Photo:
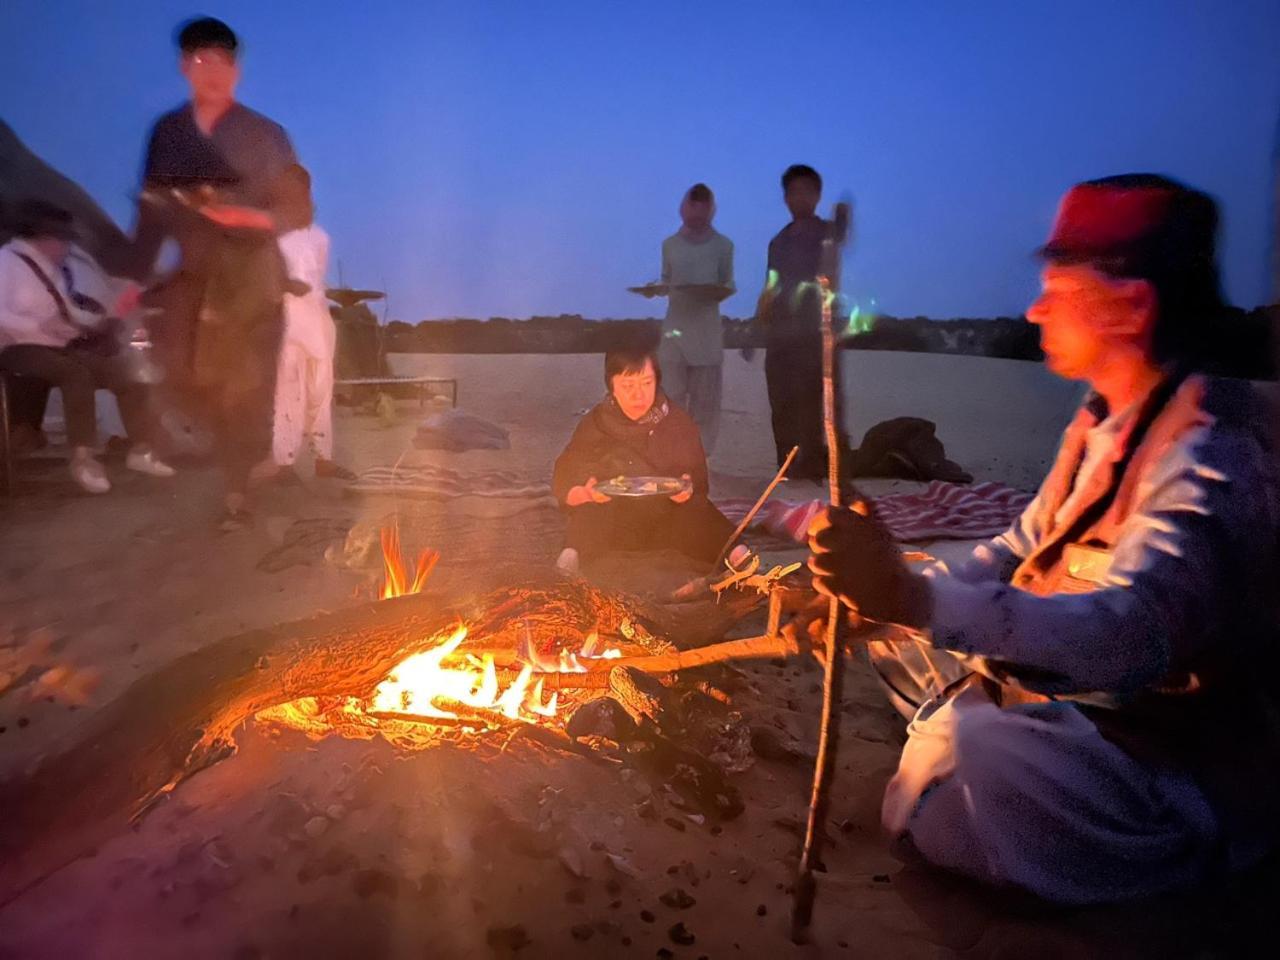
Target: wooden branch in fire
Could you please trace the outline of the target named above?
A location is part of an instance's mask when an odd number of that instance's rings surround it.
[[[608,689],[609,674],[616,667],[628,667],[650,675],[665,675],[693,668],[736,661],[783,658],[797,655],[805,650],[798,640],[778,634],[754,636],[716,643],[697,648],[665,654],[606,658],[593,658],[580,661],[587,670],[579,671],[534,672],[533,678],[544,680],[548,689]],[[515,671],[525,664],[517,654],[509,650],[473,651],[467,653],[492,654],[496,667]]]

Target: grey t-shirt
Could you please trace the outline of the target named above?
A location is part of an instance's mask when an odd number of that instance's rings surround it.
[[[677,348],[689,365],[719,365],[723,358],[723,339],[719,300],[705,289],[699,290],[697,286],[719,286],[734,290],[733,267],[733,244],[727,237],[713,230],[706,239],[695,241],[678,232],[664,240],[662,247],[662,282],[668,285],[668,307],[663,326],[663,336],[670,349]]]

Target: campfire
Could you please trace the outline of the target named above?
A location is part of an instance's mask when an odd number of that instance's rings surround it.
[[[784,570],[736,569],[694,597],[661,602],[542,571],[513,571],[488,578],[503,585],[485,592],[430,593],[425,589],[439,555],[428,550],[406,563],[397,530],[383,534],[385,579],[369,602],[212,641],[145,676],[91,719],[80,737],[41,759],[22,781],[0,787],[0,900],[25,888],[144,816],[186,779],[235,752],[237,733],[250,718],[268,732],[292,729],[312,738],[384,739],[398,749],[420,750],[446,744],[501,755],[519,734],[534,749],[625,765],[662,786],[672,804],[699,815],[724,820],[741,812],[742,802],[728,776],[753,763],[750,729],[732,705],[733,673],[694,670],[735,660],[794,656],[797,642],[777,631],[776,582]],[[726,634],[761,607],[768,595],[771,624],[765,635],[725,640]]]
[[[364,738],[380,733],[401,745],[426,746],[447,729],[471,734],[513,723],[563,726],[562,706],[579,705],[582,698],[573,692],[604,687],[605,669],[625,656],[623,646],[604,642],[597,631],[591,631],[576,649],[554,637],[540,648],[527,621],[515,647],[486,648],[484,637],[471,637],[468,626],[461,623],[429,638],[420,651],[408,655],[392,669],[367,698],[304,697],[260,711],[257,720],[321,737],[333,733]],[[405,559],[397,526],[382,529],[384,579],[375,595],[384,600],[421,593],[440,556],[437,551],[422,550],[411,569]],[[643,655],[654,651],[640,644],[631,652]]]

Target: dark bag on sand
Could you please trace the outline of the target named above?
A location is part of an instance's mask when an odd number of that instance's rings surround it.
[[[852,476],[901,478],[915,480],[939,480],[956,483],[970,483],[974,478],[957,464],[947,458],[943,444],[935,435],[936,424],[923,418],[899,417],[878,423],[866,432],[861,446],[849,453],[849,471]]]

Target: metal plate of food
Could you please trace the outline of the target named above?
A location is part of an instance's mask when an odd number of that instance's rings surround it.
[[[619,476],[597,483],[596,490],[610,497],[629,497],[672,496],[691,489],[691,481],[681,478],[645,476]]]

